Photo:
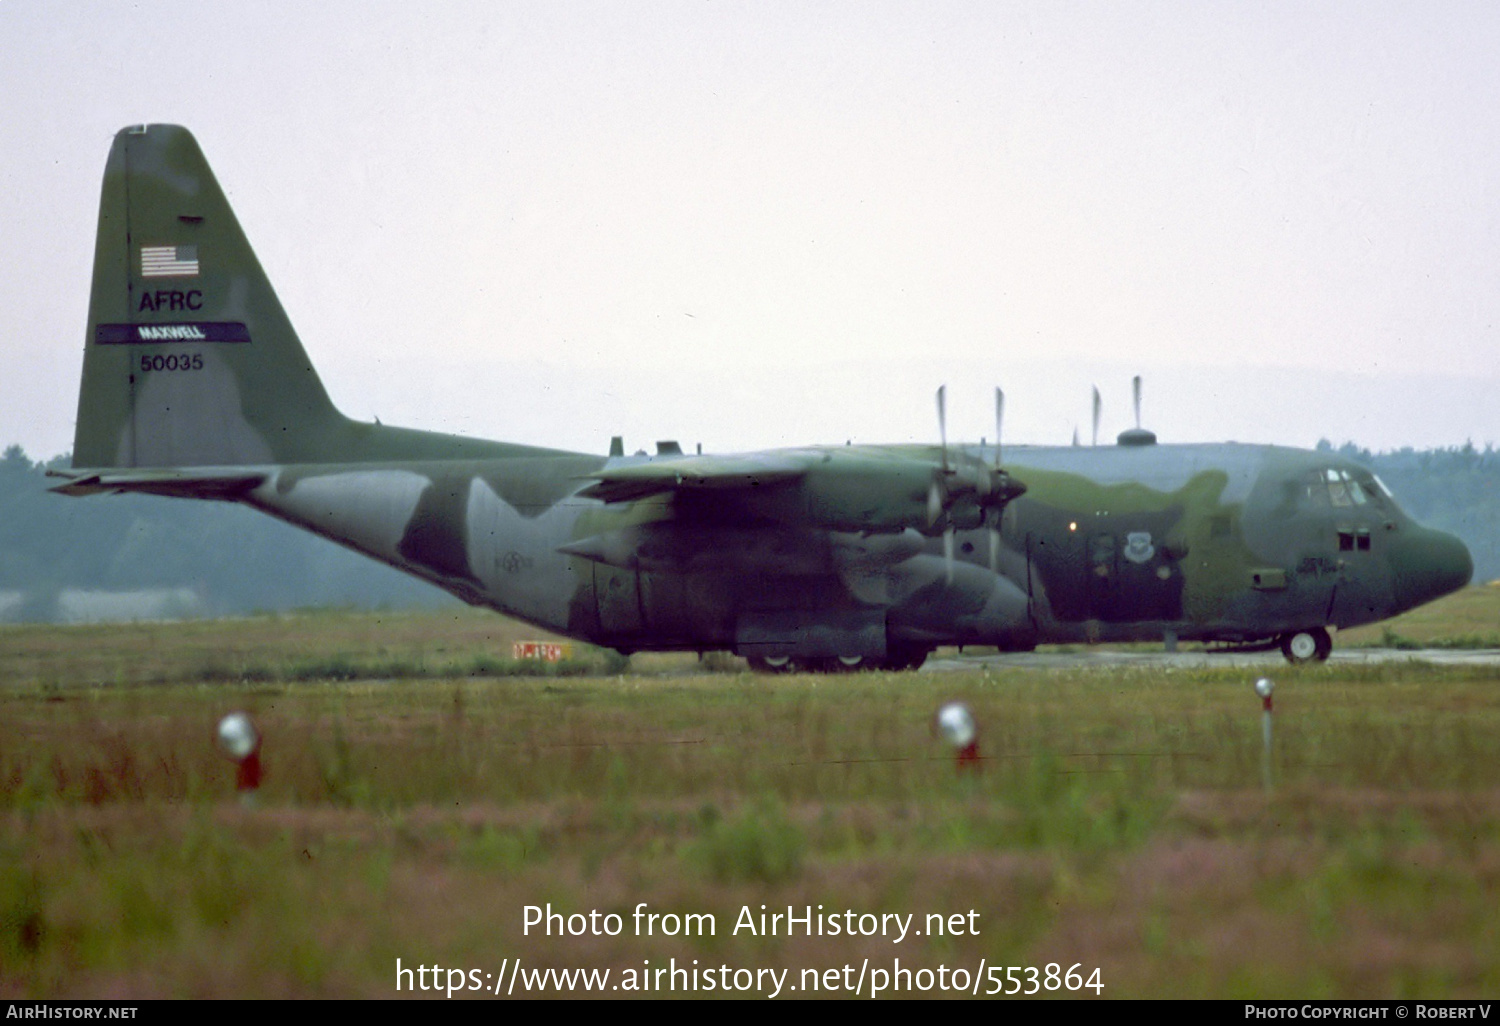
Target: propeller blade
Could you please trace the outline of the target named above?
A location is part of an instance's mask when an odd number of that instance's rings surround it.
[[[1133,400],[1135,420],[1135,425],[1138,430],[1141,426],[1141,393],[1142,379],[1140,375],[1136,375],[1133,379]]]
[[[989,566],[991,571],[998,574],[999,554],[1001,539],[998,525],[993,525],[989,531]]]
[[[1093,386],[1092,401],[1092,444],[1097,447],[1102,408],[1102,400],[1097,386]]]
[[[934,480],[930,486],[927,497],[927,510],[928,525],[932,526],[937,523],[943,512],[943,493],[938,481]]]
[[[996,387],[995,392],[995,414],[996,422],[994,468],[997,472],[1001,469],[1001,446],[1004,404],[1004,394],[1002,388]]]
[[[955,534],[953,526],[949,526],[943,533],[943,543],[945,566],[945,579],[947,584],[952,585],[954,578],[955,546]]]
[[[942,469],[946,475],[949,470],[949,465],[946,444],[946,423],[945,402],[946,384],[938,388],[936,395],[936,401],[940,436]]]

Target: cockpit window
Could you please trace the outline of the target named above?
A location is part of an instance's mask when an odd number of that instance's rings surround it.
[[[1304,508],[1326,508],[1329,501],[1329,493],[1323,474],[1318,471],[1312,471],[1302,478],[1298,490],[1298,505]]]
[[[1356,512],[1379,511],[1378,515],[1389,517],[1400,514],[1389,488],[1374,474],[1363,468],[1356,467],[1348,469],[1325,467],[1314,470],[1305,470],[1285,484],[1289,500],[1293,497],[1297,507],[1305,511],[1326,510],[1332,508],[1346,510],[1357,519],[1361,518]]]
[[[1322,473],[1322,481],[1326,486],[1328,499],[1332,506],[1342,508],[1367,505],[1377,494],[1373,487],[1376,480],[1372,475],[1362,482],[1359,477],[1344,470],[1329,468]]]
[[[1339,471],[1330,468],[1326,472],[1327,485],[1330,501],[1334,507],[1347,507],[1351,505],[1351,500],[1346,476]]]
[[[1376,475],[1362,469],[1350,472],[1351,484],[1358,488],[1369,505],[1388,514],[1394,505],[1394,500],[1389,491]]]

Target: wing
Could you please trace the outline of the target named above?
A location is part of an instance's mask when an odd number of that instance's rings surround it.
[[[1001,511],[1005,502],[1024,491],[1024,486],[979,460],[951,458],[958,466],[943,466],[935,449],[898,446],[840,446],[782,450],[736,455],[678,456],[606,467],[588,476],[596,481],[579,492],[581,496],[613,504],[658,495],[696,495],[731,518],[766,521],[843,532],[901,532],[910,527],[930,535],[949,529],[974,529],[983,523],[987,510]]]
[[[683,456],[609,467],[590,475],[597,482],[580,491],[581,496],[609,503],[625,502],[656,494],[694,490],[747,490],[800,480],[821,457],[813,452],[783,451],[759,454]]]

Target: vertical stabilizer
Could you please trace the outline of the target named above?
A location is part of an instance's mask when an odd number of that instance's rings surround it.
[[[114,139],[104,176],[73,461],[79,469],[219,467],[481,459],[556,454],[549,450],[349,420],[333,406],[193,136],[179,125],[148,125],[122,129]]]
[[[193,136],[180,126],[152,125],[123,129],[114,139],[104,177],[74,454],[76,467],[149,467],[306,462],[348,428],[332,405]]]

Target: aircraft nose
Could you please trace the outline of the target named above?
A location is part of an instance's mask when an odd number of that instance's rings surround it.
[[[1410,609],[1467,586],[1472,576],[1473,566],[1471,555],[1462,541],[1451,534],[1427,528],[1414,527],[1402,532],[1402,537],[1391,553],[1394,592],[1400,609]]]

